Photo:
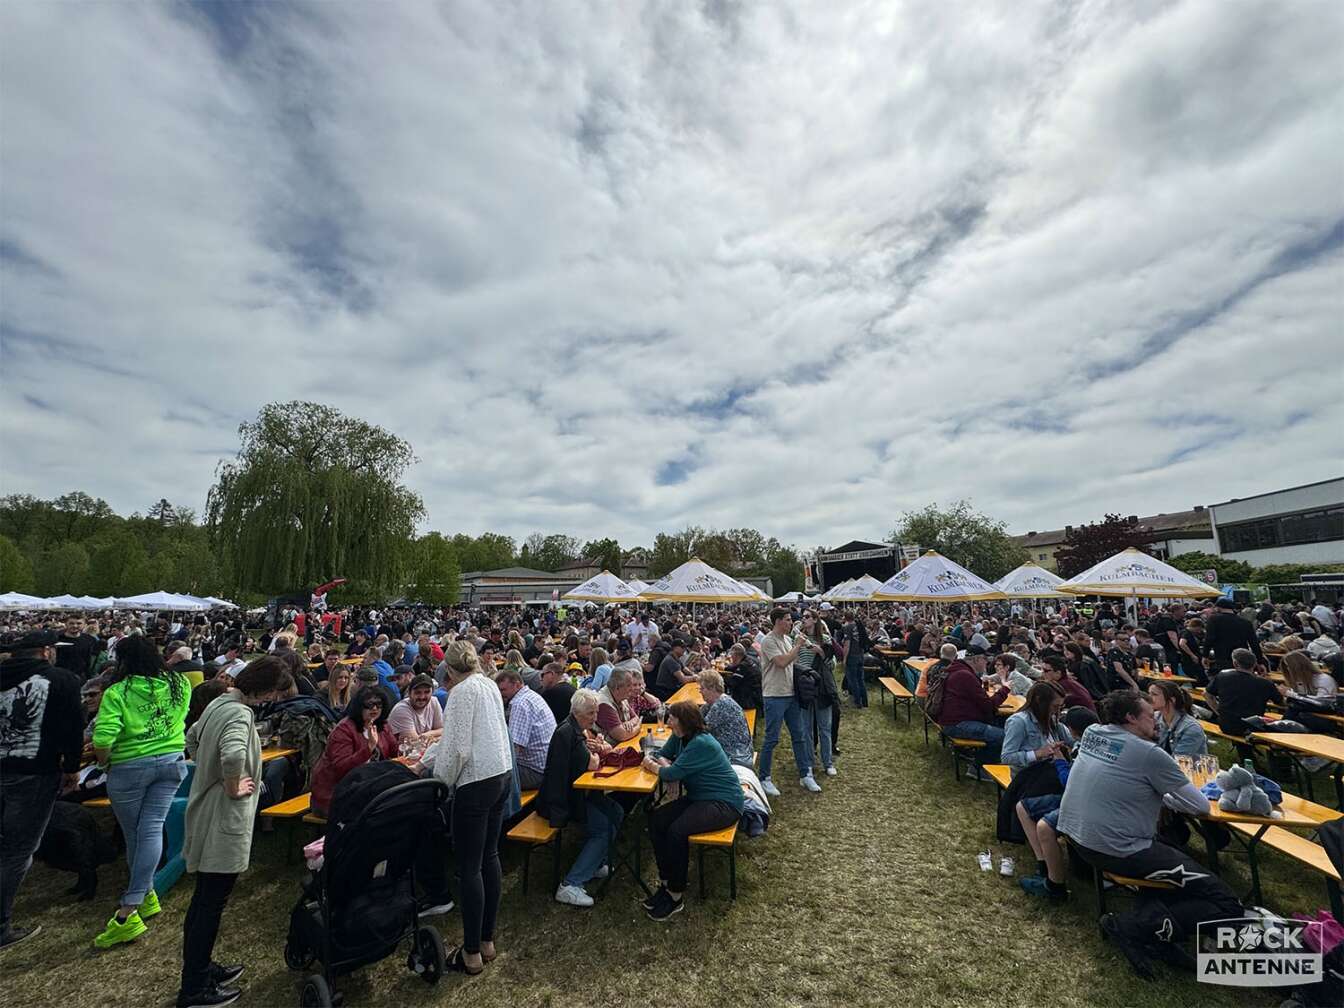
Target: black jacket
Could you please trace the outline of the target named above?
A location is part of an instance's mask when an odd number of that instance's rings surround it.
[[[1206,625],[1205,650],[1212,660],[1211,673],[1216,673],[1232,666],[1231,653],[1235,648],[1248,648],[1261,658],[1261,650],[1255,631],[1249,622],[1232,612],[1219,611],[1211,615]]]
[[[573,787],[573,782],[589,769],[590,753],[586,746],[583,730],[571,715],[558,725],[551,739],[543,778],[536,802],[537,812],[554,827],[561,827],[570,822],[586,823],[585,793]]]
[[[19,657],[0,663],[0,770],[14,774],[76,773],[80,766],[83,744],[84,714],[80,694],[80,681],[72,671],[54,666],[39,658]]]
[[[726,669],[725,682],[728,693],[744,710],[761,708],[762,704],[762,682],[760,665],[753,654],[746,654],[739,665]]]

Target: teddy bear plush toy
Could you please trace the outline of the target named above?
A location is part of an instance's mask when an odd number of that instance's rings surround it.
[[[1222,791],[1218,806],[1225,811],[1234,811],[1269,817],[1272,811],[1272,804],[1266,792],[1257,786],[1251,773],[1239,764],[1217,773],[1216,781]]]

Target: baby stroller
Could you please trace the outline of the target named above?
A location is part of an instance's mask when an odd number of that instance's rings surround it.
[[[332,991],[333,979],[390,956],[407,937],[413,939],[406,966],[429,984],[437,983],[444,971],[445,953],[442,939],[435,927],[419,924],[414,873],[417,852],[422,839],[430,835],[449,791],[444,783],[431,779],[398,784],[377,795],[344,829],[327,835],[323,867],[305,882],[303,894],[293,909],[283,956],[288,968],[306,972],[317,961],[322,971],[309,974],[304,983],[300,1005],[324,1008],[340,1003],[340,996]]]

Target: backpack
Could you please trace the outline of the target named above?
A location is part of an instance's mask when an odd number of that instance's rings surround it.
[[[947,675],[948,662],[940,660],[928,668],[926,676],[926,694],[925,709],[929,716],[936,720],[941,713],[944,698]]]
[[[326,747],[328,739],[339,717],[327,704],[315,697],[296,696],[276,703],[269,709],[268,716],[282,746],[299,750],[305,774],[304,790],[310,789],[312,769],[316,767]]]

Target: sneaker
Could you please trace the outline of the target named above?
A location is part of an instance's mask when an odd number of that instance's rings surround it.
[[[822,790],[811,774],[800,779],[800,786],[804,789],[814,793],[818,793]]]
[[[600,866],[592,877],[593,880],[602,880],[607,879],[610,875],[611,870],[609,864],[604,864]]]
[[[161,912],[161,906],[155,890],[150,890],[146,895],[138,909],[139,915],[142,921],[156,915]]]
[[[683,909],[685,902],[681,899],[674,899],[667,890],[663,890],[653,908],[647,911],[649,917],[656,921],[665,921]]]
[[[562,884],[557,891],[555,898],[558,903],[579,907],[593,907],[595,900],[584,890],[578,886]]]
[[[981,871],[988,872],[993,870],[992,856],[988,850],[981,852],[977,857],[978,864]]]
[[[434,904],[428,904],[418,909],[418,915],[422,917],[431,917],[443,915],[450,912],[455,908],[455,904],[453,900],[449,899],[443,902]]]
[[[36,925],[29,927],[16,926],[11,924],[6,934],[0,942],[0,950],[9,948],[41,933],[41,925]]]
[[[652,910],[658,903],[660,896],[667,894],[666,886],[660,885],[654,894],[641,902],[641,906],[647,911]]]
[[[836,767],[832,765],[833,766],[826,767],[825,772],[827,776],[833,777],[837,775],[837,771]]]
[[[217,1008],[234,1003],[241,995],[241,990],[235,987],[214,985],[190,995],[183,993],[179,993],[176,1003],[176,1008]]]
[[[1053,903],[1063,903],[1067,898],[1067,889],[1061,885],[1057,888],[1053,887],[1045,876],[1025,876],[1018,880],[1023,891],[1029,895],[1043,897]]]
[[[118,920],[115,914],[109,921],[105,929],[94,938],[93,945],[99,949],[107,949],[119,944],[132,941],[147,932],[148,929],[139,916],[138,912],[133,911],[124,922]]]
[[[773,797],[779,797],[781,793],[776,786],[771,778],[767,778],[762,781],[762,788],[766,795]]]
[[[1124,955],[1135,974],[1146,980],[1153,980],[1155,976],[1152,962],[1145,949],[1144,944],[1127,933],[1115,913],[1107,913],[1100,918],[1099,925],[1104,936]]]
[[[1015,863],[1012,858],[1005,856],[1000,858],[999,869],[999,875],[1006,877],[1013,877],[1015,869]]]
[[[232,984],[241,977],[245,969],[243,964],[233,964],[225,965],[212,962],[209,973],[211,981],[218,987],[224,987]]]

